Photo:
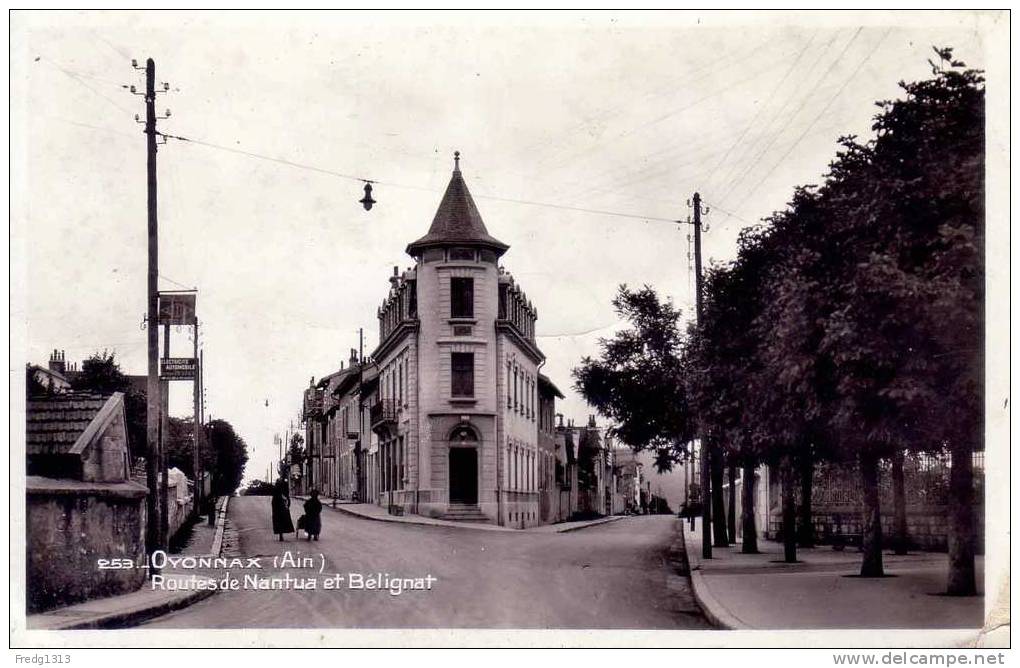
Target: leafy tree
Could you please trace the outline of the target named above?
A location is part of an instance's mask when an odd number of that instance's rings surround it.
[[[876,139],[865,144],[846,136],[821,189],[799,189],[788,210],[770,219],[769,238],[781,242],[758,328],[763,381],[757,394],[767,406],[749,411],[758,418],[776,417],[759,425],[759,438],[780,441],[779,453],[857,461],[864,489],[864,553],[861,575],[882,575],[882,536],[878,503],[879,460],[898,457],[903,450],[934,451],[947,447],[953,455],[949,593],[973,593],[973,540],[971,451],[980,441],[982,418],[981,358],[983,286],[983,79],[954,60],[950,50],[937,50],[939,62],[933,65],[934,79],[905,85],[906,99],[878,103],[882,110],[875,120]]]
[[[306,454],[304,443],[304,438],[300,432],[295,432],[291,438],[288,453],[290,463],[294,466],[300,467],[305,460]]]
[[[630,322],[632,328],[619,332],[610,339],[600,339],[600,358],[585,357],[572,373],[575,387],[592,406],[615,423],[614,432],[617,438],[635,451],[650,450],[656,454],[655,464],[658,470],[666,471],[689,455],[685,444],[691,440],[693,424],[686,399],[681,352],[683,337],[679,327],[680,311],[668,300],[662,302],[649,285],[634,291],[622,284],[612,302],[617,313]]]
[[[168,420],[169,426],[167,443],[167,453],[168,467],[176,467],[186,474],[190,478],[194,480],[193,461],[193,418],[181,418],[170,416]],[[206,472],[214,470],[217,462],[217,454],[209,438],[199,438],[199,453],[201,470]]]
[[[114,353],[105,351],[95,353],[83,361],[80,371],[72,376],[71,389],[77,391],[87,391],[105,394],[116,392],[124,392],[125,409],[130,449],[135,456],[141,456],[147,449],[146,417],[147,413],[146,392],[133,385],[131,381],[121,370]]]
[[[834,217],[833,239],[853,238],[834,274],[843,287],[838,305],[827,320],[823,347],[833,352],[841,401],[835,425],[859,436],[862,474],[869,489],[877,456],[891,457],[899,448],[930,451],[946,448],[951,452],[949,594],[974,594],[974,580],[971,453],[981,440],[983,396],[983,304],[984,88],[981,74],[954,60],[950,49],[938,49],[932,79],[904,85],[905,99],[879,102],[882,111],[875,119],[876,140],[858,152],[867,154],[866,183],[854,190],[852,202],[843,202],[843,216]],[[865,555],[878,555],[876,574],[882,569],[875,535]]]
[[[207,425],[207,438],[215,455],[215,462],[213,466],[212,491],[213,495],[231,495],[236,491],[243,477],[245,467],[248,459],[246,442],[235,432],[230,423],[220,419],[210,421]]]

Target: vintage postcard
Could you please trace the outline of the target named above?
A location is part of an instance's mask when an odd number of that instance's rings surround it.
[[[564,646],[871,648],[824,662],[939,663],[920,649],[966,651],[967,663],[989,663],[1009,641],[1009,77],[1009,11],[704,12],[77,11],[10,13],[10,408],[11,648],[113,647]]]

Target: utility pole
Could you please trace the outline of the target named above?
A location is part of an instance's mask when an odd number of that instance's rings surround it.
[[[192,470],[194,483],[193,494],[194,515],[198,515],[201,508],[200,448],[200,429],[202,428],[200,420],[201,380],[201,368],[198,364],[199,354],[198,346],[199,324],[196,316],[193,332],[193,356],[197,367],[193,384],[193,463]]]
[[[159,519],[161,540],[160,546],[164,550],[169,550],[169,499],[168,466],[169,418],[169,388],[170,384],[168,380],[161,380],[160,443],[160,488],[161,502]],[[164,345],[163,356],[164,360],[168,360],[170,356],[170,328],[169,319],[164,325]]]
[[[158,474],[160,457],[159,446],[159,407],[161,403],[158,362],[158,247],[157,196],[155,86],[155,67],[153,59],[146,60],[145,73],[146,82],[145,99],[146,112],[145,127],[147,146],[147,202],[148,254],[147,303],[147,357],[148,365],[147,388],[147,425],[146,475],[148,490],[146,543],[147,553],[151,554],[163,544],[159,520],[159,501]]]
[[[702,507],[702,557],[706,559],[712,558],[712,547],[711,528],[712,516],[710,490],[710,462],[708,442],[705,434],[701,434],[699,439],[700,445],[700,480]],[[696,324],[700,327],[703,317],[703,286],[701,240],[702,225],[701,216],[708,213],[708,209],[702,210],[700,193],[695,192],[692,199],[687,202],[693,209],[695,272]]]

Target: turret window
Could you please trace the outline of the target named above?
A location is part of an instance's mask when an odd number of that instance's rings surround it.
[[[458,318],[470,318],[474,317],[474,300],[473,279],[468,277],[452,277],[450,280],[451,302],[451,317]]]
[[[461,353],[455,352],[451,354],[451,396],[456,397],[474,397],[474,353]]]

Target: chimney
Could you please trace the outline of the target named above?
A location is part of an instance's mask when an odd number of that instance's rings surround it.
[[[59,351],[54,349],[49,360],[48,366],[49,370],[60,374],[64,375],[66,371],[66,365],[64,357],[64,351]]]
[[[393,267],[393,274],[389,279],[392,286],[395,287],[399,280],[399,268],[396,264]]]

